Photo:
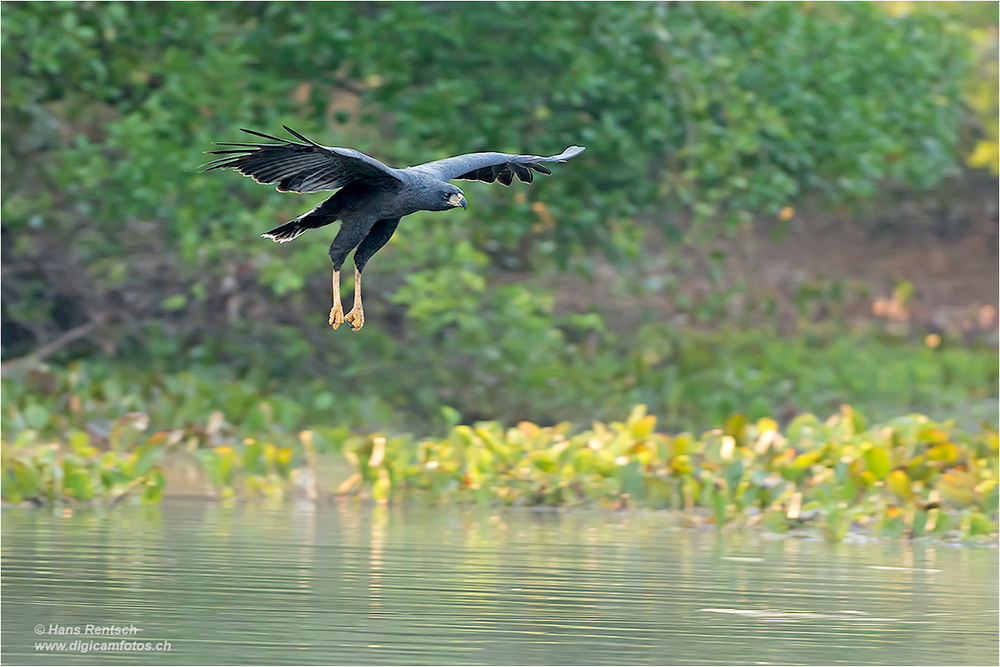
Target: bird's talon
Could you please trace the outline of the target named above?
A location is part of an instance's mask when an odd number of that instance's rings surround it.
[[[335,331],[345,320],[345,318],[342,307],[338,305],[331,308],[328,322]]]
[[[344,320],[349,324],[355,332],[360,330],[364,323],[364,318],[363,309],[355,308],[344,316]]]

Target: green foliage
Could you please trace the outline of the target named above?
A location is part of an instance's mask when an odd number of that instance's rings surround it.
[[[298,429],[312,423],[318,453],[362,447],[350,435],[361,428],[432,428],[489,418],[503,422],[605,419],[644,402],[672,429],[697,430],[743,412],[751,420],[864,402],[870,410],[952,410],[997,394],[996,350],[925,349],[877,339],[852,340],[816,334],[782,342],[770,332],[704,334],[648,323],[627,335],[610,332],[596,313],[558,314],[544,273],[512,284],[507,269],[528,270],[597,246],[635,261],[643,248],[635,217],[648,217],[674,240],[692,220],[691,238],[703,238],[780,211],[798,196],[818,192],[828,203],[870,195],[884,178],[927,187],[956,165],[968,44],[933,11],[893,18],[867,4],[439,3],[20,3],[2,5],[2,173],[5,356],[22,354],[71,332],[92,342],[65,350],[63,361],[102,351],[116,362],[86,361],[3,378],[2,402],[5,453],[5,498],[117,498],[132,482],[149,487],[148,446],[185,448],[197,457],[219,494],[281,495],[292,481]],[[273,131],[283,122],[330,144],[353,146],[400,166],[477,149],[548,152],[581,142],[589,151],[555,175],[514,191],[469,183],[472,218],[451,214],[412,216],[370,266],[368,311],[389,326],[332,337],[325,325],[330,285],[323,231],[282,247],[259,239],[260,232],[305,210],[321,198],[283,195],[231,174],[195,172],[210,141],[236,138],[240,126]],[[744,477],[733,462],[706,487],[695,473],[702,452],[677,437],[685,451],[674,456],[684,506],[709,507],[720,523],[734,512],[730,496]],[[610,469],[619,492],[642,496],[651,478],[632,460]],[[97,464],[70,447],[75,432],[87,433],[117,473],[96,477]],[[371,464],[366,482],[381,500],[398,488],[388,466]],[[716,318],[726,305],[721,298],[678,306],[699,322]],[[531,477],[511,485],[518,498],[559,499]],[[849,526],[851,512],[833,507],[830,525]],[[788,524],[787,513],[768,510],[761,521]],[[941,489],[961,497],[966,485],[958,478]],[[972,514],[954,519],[962,527],[983,526]],[[807,474],[789,463],[786,472],[799,485]],[[152,436],[129,425],[148,417]],[[7,349],[9,331],[26,343]],[[878,482],[898,484],[893,468]]]
[[[287,379],[261,371],[227,370],[215,365],[193,364],[179,371],[160,364],[107,364],[92,361],[6,373],[0,394],[3,438],[12,441],[26,428],[52,439],[96,425],[106,431],[123,412],[146,414],[154,431],[171,431],[209,422],[214,412],[221,412],[236,441],[250,436],[288,447],[299,430],[316,424],[317,451],[336,450],[352,431],[376,428],[429,432],[461,422],[495,419],[508,424],[523,419],[544,423],[610,418],[641,402],[650,406],[670,430],[700,430],[742,412],[752,419],[778,414],[786,421],[801,411],[831,412],[843,403],[860,404],[877,420],[911,410],[926,411],[936,417],[957,416],[966,424],[971,418],[988,416],[998,391],[998,352],[947,347],[934,349],[869,338],[809,335],[785,339],[764,331],[706,333],[646,324],[633,338],[588,329],[585,318],[568,318],[560,328],[547,328],[525,310],[516,327],[535,328],[528,345],[500,318],[491,321],[493,329],[478,329],[473,317],[452,320],[442,335],[471,353],[448,355],[415,333],[390,353],[377,346],[381,334],[348,339],[357,344],[343,373],[350,379],[346,385],[298,374]],[[442,408],[453,416],[442,418]]]
[[[2,441],[2,495],[5,501],[16,504],[28,501],[37,504],[49,504],[67,501],[90,501],[112,504],[118,503],[130,494],[137,495],[142,502],[153,503],[161,498],[165,485],[163,470],[156,464],[165,452],[164,448],[152,441],[133,446],[130,442],[149,424],[144,415],[126,414],[114,422],[105,442],[106,449],[100,449],[93,444],[91,436],[85,431],[70,431],[65,441],[54,443],[40,440],[34,430],[23,430],[14,442]]]
[[[251,437],[237,443],[217,445],[213,447],[196,449],[195,454],[209,481],[222,498],[231,498],[237,495],[237,481],[241,479],[247,494],[279,498],[283,496],[290,481],[293,468],[293,450],[288,447],[279,447],[272,443],[256,441]]]
[[[702,235],[761,216],[775,214],[795,196],[816,191],[831,201],[869,195],[885,177],[924,187],[954,168],[961,107],[960,81],[968,66],[967,47],[932,11],[896,19],[867,4],[597,3],[400,3],[376,4],[22,3],[3,6],[2,65],[4,262],[13,261],[3,316],[36,345],[73,325],[98,321],[105,350],[140,345],[146,354],[171,359],[170,346],[149,344],[156,329],[183,349],[229,359],[278,366],[306,362],[325,344],[284,324],[293,315],[300,326],[320,325],[322,312],[306,320],[303,289],[326,284],[327,257],[307,240],[279,248],[258,238],[260,232],[303,211],[320,198],[284,196],[233,174],[196,174],[201,151],[245,125],[274,131],[282,121],[332,144],[355,146],[391,163],[406,164],[472,150],[555,151],[574,142],[588,145],[587,154],[519,194],[470,183],[474,221],[441,215],[407,220],[396,244],[414,246],[371,265],[421,334],[440,333],[449,320],[463,322],[460,340],[473,339],[464,354],[484,353],[480,331],[510,330],[497,352],[550,346],[555,329],[545,289],[503,287],[496,273],[511,264],[567,257],[582,245],[600,244],[615,254],[637,249],[629,218],[649,213],[673,235],[690,216]],[[394,338],[336,344],[331,360],[397,352],[408,342]]]
[[[760,524],[777,533],[802,524],[818,527],[831,539],[842,539],[852,523],[890,537],[942,533],[959,524],[967,537],[997,533],[998,435],[992,427],[967,435],[948,422],[936,423],[921,415],[902,417],[871,427],[848,405],[824,422],[809,414],[800,415],[781,434],[775,421],[766,417],[750,423],[739,414],[722,427],[696,436],[686,432],[672,437],[655,431],[656,419],[640,404],[624,422],[594,423],[591,428],[574,434],[568,422],[544,428],[526,421],[506,430],[496,421],[454,426],[446,438],[423,440],[377,436],[350,440],[345,451],[357,470],[339,490],[365,494],[383,503],[417,497],[431,502],[472,502],[486,504],[574,506],[595,503],[611,508],[625,508],[631,503],[693,511],[695,516],[721,527],[730,523]]]
[[[284,402],[255,400],[251,406],[240,405],[238,392],[223,401],[242,422],[240,426],[231,425],[220,411],[190,411],[190,405],[172,406],[160,396],[146,403],[119,394],[123,385],[110,378],[90,388],[105,395],[62,394],[55,404],[30,403],[23,411],[9,404],[7,414],[13,424],[5,424],[3,439],[3,497],[10,502],[56,503],[66,501],[96,501],[115,504],[139,488],[143,502],[159,501],[165,484],[163,471],[155,464],[169,451],[192,453],[220,498],[230,498],[240,494],[281,498],[292,483],[297,461],[293,447],[298,444],[275,416],[275,404],[280,409]],[[100,417],[104,410],[120,412],[122,403],[149,410],[150,414],[134,410],[109,421]],[[337,438],[347,438],[344,427],[319,429],[320,433]],[[205,385],[183,385],[180,378],[166,379],[176,389],[195,390]],[[145,436],[151,421],[158,424],[173,423],[176,427],[159,429]],[[79,372],[61,380],[79,384]],[[197,401],[205,398],[190,390],[186,397]],[[321,435],[318,439],[327,451],[332,446]],[[35,381],[44,376],[36,371]]]
[[[944,19],[945,30],[965,35],[972,44],[974,71],[963,83],[966,104],[975,113],[969,124],[973,130],[964,143],[971,147],[965,160],[969,166],[989,169],[995,177],[1000,171],[1000,133],[998,129],[998,72],[998,33],[1000,13],[997,1],[984,2],[904,2],[882,3],[882,7],[895,14],[932,12]]]
[[[406,435],[345,436],[341,451],[356,470],[337,489],[338,494],[363,495],[382,503],[412,500],[518,505],[578,506],[595,504],[620,510],[633,504],[685,511],[698,523],[758,525],[779,533],[802,525],[819,528],[831,539],[841,539],[853,525],[886,536],[946,535],[958,531],[967,538],[996,535],[998,506],[998,434],[993,427],[965,434],[950,422],[936,423],[921,415],[901,417],[873,426],[847,405],[825,422],[808,413],[798,416],[781,432],[773,419],[750,420],[736,414],[721,427],[696,436],[688,432],[671,436],[656,431],[657,420],[640,404],[621,422],[594,422],[589,429],[575,432],[568,422],[545,428],[527,421],[507,430],[495,421],[453,426],[444,438],[418,440]],[[282,497],[317,472],[312,448],[316,431],[304,432],[283,447],[263,439],[244,437],[217,411],[204,423],[142,436],[148,425],[146,414],[129,413],[116,420],[103,441],[75,429],[53,443],[31,429],[22,430],[14,442],[3,441],[3,498],[9,503],[118,502],[135,491],[144,503],[159,501],[167,481],[157,463],[170,448],[191,451],[221,499],[243,496]]]

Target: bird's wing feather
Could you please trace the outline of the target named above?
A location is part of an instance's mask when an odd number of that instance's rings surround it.
[[[232,168],[265,184],[276,183],[279,191],[306,193],[337,189],[352,182],[365,179],[400,182],[395,170],[373,158],[353,149],[322,146],[285,126],[281,127],[302,142],[289,141],[255,131],[243,129],[242,131],[281,143],[275,144],[217,142],[215,145],[233,147],[207,153],[225,156],[201,165],[204,170]]]
[[[583,152],[585,147],[571,146],[558,155],[546,157],[529,155],[519,155],[491,152],[466,154],[427,163],[410,168],[433,176],[443,181],[455,179],[481,181],[489,183],[497,181],[509,186],[515,176],[524,182],[532,182],[532,171],[551,175],[551,170],[543,163],[550,162],[565,162]]]

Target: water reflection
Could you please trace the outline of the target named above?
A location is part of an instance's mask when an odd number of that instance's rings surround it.
[[[172,502],[157,508],[126,508],[107,514],[84,511],[51,513],[9,509],[3,511],[3,663],[75,663],[181,664],[185,663],[492,664],[752,664],[757,663],[972,664],[997,660],[997,554],[993,549],[890,542],[829,545],[820,541],[767,539],[754,532],[723,535],[685,531],[660,514],[544,513],[300,504],[276,507]],[[35,625],[83,626],[87,624],[138,626],[143,641],[170,641],[171,652],[50,653],[35,651],[35,641],[59,639],[35,634]]]

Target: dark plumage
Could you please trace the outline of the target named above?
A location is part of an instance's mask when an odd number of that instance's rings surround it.
[[[278,191],[305,193],[339,189],[334,195],[306,213],[262,235],[280,243],[290,241],[310,229],[325,226],[340,219],[341,226],[328,251],[333,263],[333,305],[328,322],[335,329],[346,320],[356,332],[364,323],[361,296],[361,273],[368,260],[392,237],[401,217],[421,210],[438,211],[468,205],[462,191],[446,181],[456,179],[511,184],[515,176],[523,182],[532,183],[533,173],[552,174],[544,162],[564,162],[584,152],[584,147],[573,146],[556,156],[546,157],[489,152],[467,154],[397,170],[353,149],[322,146],[287,127],[281,126],[301,142],[289,141],[251,130],[242,131],[280,143],[216,143],[229,148],[207,152],[223,156],[201,166],[207,170],[232,168],[264,184],[277,183]],[[339,291],[339,274],[348,254],[355,249],[355,297],[353,309],[344,316]]]

